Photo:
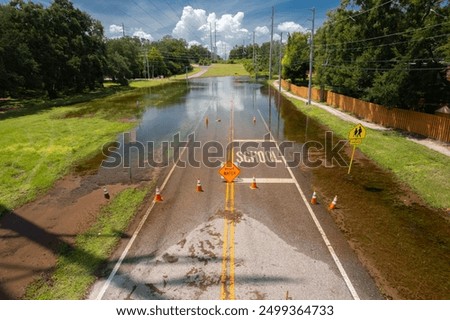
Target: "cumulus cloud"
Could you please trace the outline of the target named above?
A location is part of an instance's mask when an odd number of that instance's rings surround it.
[[[289,22],[284,22],[278,25],[278,31],[283,32],[289,32],[291,33],[296,32],[300,32],[304,33],[306,32],[306,28],[302,27],[301,25],[291,21],[287,21]]]
[[[268,35],[270,32],[269,28],[267,26],[263,26],[261,27],[259,26],[255,28],[255,35],[259,37],[262,36]]]
[[[191,40],[193,41],[189,41],[188,44],[189,48],[195,45],[200,45],[200,46],[203,44],[195,40]]]
[[[113,24],[109,26],[109,32],[112,34],[116,34],[123,33],[123,27],[118,25]]]
[[[133,34],[133,37],[137,37],[141,39],[145,39],[151,41],[153,40],[153,36],[152,38],[151,34],[145,32],[141,29],[137,29]]]
[[[236,15],[224,14],[221,18],[217,20],[216,26],[217,32],[224,35],[224,39],[234,39],[236,38],[240,39],[247,36],[249,32],[247,29],[241,27],[244,16],[244,12],[238,12]]]
[[[183,10],[182,15],[172,32],[172,35],[176,38],[182,38],[187,40],[188,42],[194,40],[199,37],[203,39],[205,36],[205,27],[207,24],[207,20],[206,11],[202,9],[195,9],[190,6],[186,6]]]
[[[210,48],[210,35],[216,31],[217,46],[219,51],[223,47],[231,48],[235,45],[242,42],[242,40],[248,38],[249,34],[248,30],[242,27],[244,16],[244,12],[238,12],[234,15],[230,14],[224,14],[220,17],[217,17],[215,12],[209,13],[202,9],[195,9],[189,5],[183,8],[182,16],[171,33],[176,38],[184,38],[189,44],[194,42],[206,44]]]

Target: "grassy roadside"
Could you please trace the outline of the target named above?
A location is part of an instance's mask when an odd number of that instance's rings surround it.
[[[159,86],[160,85],[169,83],[175,80],[185,80],[186,78],[186,74],[183,74],[179,75],[173,76],[169,78],[158,79],[142,80],[136,80],[130,81],[130,82],[129,86],[133,88],[143,88]],[[201,67],[194,67],[193,70],[188,73],[188,77],[189,76],[193,75],[201,71]]]
[[[85,296],[86,291],[96,278],[95,273],[102,264],[106,263],[111,253],[124,233],[128,225],[138,210],[142,203],[148,190],[126,189],[120,193],[106,206],[102,210],[95,224],[86,231],[76,237],[74,246],[63,244],[54,271],[51,275],[43,275],[29,286],[26,291],[25,299],[31,299],[35,300],[40,299],[50,300],[57,299],[81,299]]]
[[[207,77],[212,77],[233,76],[248,76],[249,74],[245,69],[243,65],[241,64],[212,64],[209,68],[207,72],[201,76],[202,78]]]
[[[20,114],[13,113],[1,120],[0,133],[0,147],[2,151],[0,155],[0,182],[2,189],[0,196],[1,207],[13,209],[34,199],[52,186],[54,182],[66,174],[73,166],[98,153],[102,145],[115,140],[117,133],[125,131],[135,126],[133,119],[138,116],[141,111],[136,108],[135,96],[139,94],[128,90],[113,95],[69,106],[46,108],[36,110],[30,107],[22,109]]]
[[[436,208],[450,208],[450,169],[448,157],[423,146],[408,140],[396,131],[379,131],[366,128],[367,134],[362,144],[358,147],[363,153],[376,162],[382,167],[392,172],[402,181],[408,185],[430,206]],[[322,109],[312,106],[307,106],[304,102],[294,99],[290,99],[302,112],[327,126],[337,135],[343,139],[346,139],[349,131],[355,125],[346,121],[342,120]]]
[[[0,196],[0,203],[5,207],[12,209],[36,198],[37,195],[51,187],[56,180],[66,174],[69,168],[76,163],[98,151],[99,147],[115,138],[116,133],[129,129],[133,124],[106,120],[99,117],[75,118],[64,118],[65,113],[77,111],[77,107],[62,107],[32,115],[2,120],[0,128],[0,161],[2,169],[0,173],[0,182],[2,189]]]

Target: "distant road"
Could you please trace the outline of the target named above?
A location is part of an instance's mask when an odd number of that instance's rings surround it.
[[[190,76],[188,76],[188,79],[196,78],[201,76],[208,71],[209,67],[210,66],[201,66],[201,69],[203,69],[199,72]]]

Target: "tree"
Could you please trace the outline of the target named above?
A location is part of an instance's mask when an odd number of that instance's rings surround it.
[[[200,45],[192,45],[188,50],[190,60],[194,63],[198,63],[202,60],[207,60],[211,58],[211,54],[209,50],[205,47]]]
[[[0,5],[0,26],[2,30],[0,37],[0,94],[22,95],[34,92],[41,93],[45,91],[50,98],[54,97],[59,93],[75,91],[79,92],[87,88],[92,89],[102,84],[105,59],[105,50],[103,38],[103,29],[100,23],[92,18],[87,14],[75,8],[69,0],[55,0],[47,9],[38,4],[16,0],[6,5]]]
[[[186,69],[191,70],[192,68],[190,64],[189,58],[189,54],[187,42],[183,39],[175,39],[170,36],[164,36],[162,39],[151,44],[157,48],[164,58],[165,63],[167,67],[169,76],[179,74],[186,72]]]
[[[107,69],[106,74],[114,80],[124,85],[128,85],[128,79],[140,77],[141,73],[141,44],[139,38],[123,37],[124,38],[111,39],[106,42],[106,49],[108,62],[107,63]]]
[[[403,0],[388,2],[381,0],[344,0],[338,9],[328,14],[329,18],[318,31],[316,35],[315,60],[316,79],[322,85],[330,86],[340,92],[388,106],[415,109],[419,107],[419,101],[425,100],[427,105],[431,107],[443,101],[450,102],[450,85],[445,73],[449,65],[450,47],[448,36],[450,32],[450,24],[446,18],[450,16],[449,1],[437,0],[421,0],[411,1]]]
[[[157,76],[165,76],[167,75],[169,71],[164,61],[164,58],[156,47],[152,47],[149,52],[148,54],[148,58],[149,66],[152,77]]]
[[[308,35],[299,32],[295,32],[290,34],[288,38],[286,49],[282,62],[282,77],[285,79],[290,79],[295,82],[296,79],[301,79],[306,82],[306,76],[309,69],[309,54]]]

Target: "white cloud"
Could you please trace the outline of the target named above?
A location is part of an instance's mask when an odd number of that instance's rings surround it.
[[[141,29],[137,29],[133,34],[133,37],[137,37],[141,39],[145,39],[151,41],[153,40],[153,36],[152,38],[151,34],[145,32]]]
[[[224,14],[221,18],[217,20],[216,27],[218,33],[222,35],[226,39],[239,39],[246,38],[249,32],[247,29],[241,27],[242,22],[244,17],[244,12],[239,12],[233,16],[230,14]]]
[[[278,25],[278,31],[283,32],[289,32],[291,33],[296,32],[300,32],[304,33],[306,32],[306,28],[302,27],[301,25],[291,21],[287,22],[284,22]]]
[[[123,33],[123,27],[118,25],[113,24],[109,26],[109,32],[113,34]]]
[[[223,14],[219,19],[214,12],[208,13],[202,9],[195,9],[189,5],[183,8],[182,16],[171,33],[176,38],[183,38],[189,43],[201,43],[210,48],[211,34],[213,39],[216,38],[218,51],[220,53],[222,48],[227,47],[228,52],[234,45],[242,43],[243,40],[249,38],[249,31],[242,27],[244,16],[244,12],[238,12],[234,15],[230,14]],[[215,30],[217,34],[213,34]]]
[[[199,36],[203,40],[205,32],[204,28],[207,23],[206,11],[202,9],[195,9],[190,6],[184,7],[182,15],[172,32],[172,35],[176,38],[182,38],[188,41],[197,40]]]
[[[261,27],[259,26],[255,28],[255,35],[258,37],[268,35],[270,32],[268,27],[267,26],[263,26]]]
[[[195,45],[200,45],[200,46],[203,44],[195,40],[192,41],[189,41],[188,44],[189,48]]]

